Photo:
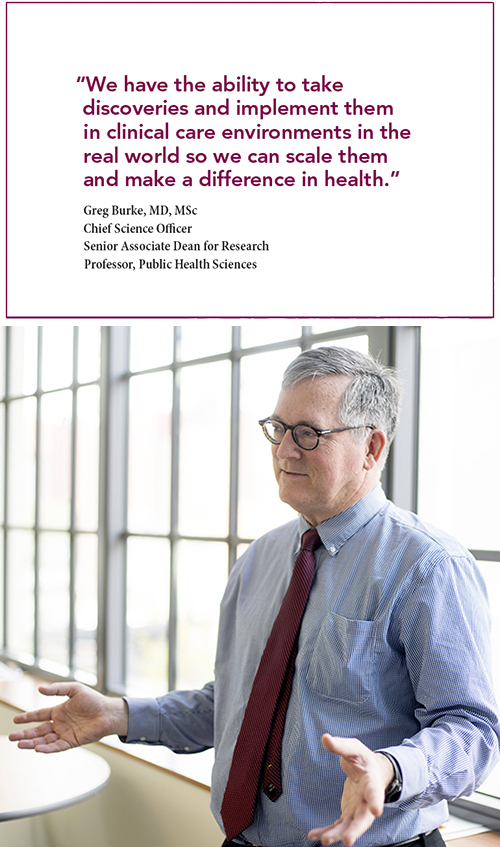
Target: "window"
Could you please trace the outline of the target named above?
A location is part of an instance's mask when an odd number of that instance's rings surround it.
[[[95,682],[97,675],[97,597],[98,501],[100,334],[99,329],[59,326],[46,331],[36,327],[17,327],[4,331],[2,381],[1,425],[4,447],[2,454],[6,482],[2,489],[2,528],[3,590],[2,621],[4,653],[28,665],[37,664],[42,670],[79,675],[84,681]]]
[[[421,366],[418,507],[422,517],[456,535],[475,555],[487,584],[492,611],[493,670],[497,696],[500,703],[500,523],[498,519],[499,501],[497,487],[500,476],[500,459],[490,433],[494,433],[500,414],[500,397],[497,388],[500,354],[500,332],[497,321],[467,321],[459,324],[428,322],[421,330]],[[459,800],[465,817],[475,820],[475,815],[498,828],[500,820],[500,768],[498,765],[471,801]],[[494,821],[484,817],[484,805],[495,805],[498,811]]]

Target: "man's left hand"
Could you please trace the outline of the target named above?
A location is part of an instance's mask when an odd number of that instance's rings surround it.
[[[351,847],[355,842],[372,824],[374,820],[382,814],[384,806],[385,790],[393,778],[394,774],[392,765],[387,757],[372,751],[358,740],[349,738],[335,738],[328,734],[322,736],[323,747],[330,752],[340,756],[340,764],[347,777],[344,787],[341,803],[341,817],[330,826],[311,830],[308,835],[310,840],[320,840],[323,845],[328,845],[341,840],[346,847]]]

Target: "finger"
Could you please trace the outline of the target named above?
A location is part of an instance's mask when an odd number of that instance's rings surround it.
[[[309,840],[320,840],[323,845],[327,846],[339,841],[342,841],[345,847],[351,847],[360,836],[372,825],[374,818],[371,814],[367,814],[354,818],[351,816],[347,817],[343,817],[330,826],[312,830],[308,834]]]
[[[311,830],[308,834],[308,838],[311,840],[320,840],[322,844],[329,845],[341,840],[343,836],[343,832],[345,828],[341,826],[341,822],[337,821],[335,824],[325,827]]]
[[[311,830],[309,837],[319,838],[324,844],[329,844],[343,839],[344,834],[352,823],[352,816],[348,815],[343,815],[332,824],[324,827]]]
[[[352,847],[356,840],[367,831],[372,824],[374,819],[374,815],[368,814],[363,817],[364,818],[359,817],[352,821],[345,830],[342,836],[342,840],[346,847]]]
[[[309,831],[308,836],[309,840],[319,840],[327,833],[331,832],[339,825],[340,819],[333,824],[325,827],[316,828]]]
[[[61,752],[70,749],[71,745],[66,741],[62,740],[64,739],[56,738],[58,739],[50,743],[46,743],[45,739],[43,743],[37,744],[34,749],[38,753],[52,753]]]
[[[367,786],[365,797],[367,808],[367,813],[374,817],[372,818],[380,817],[384,810],[385,793],[382,785],[378,784],[375,785]]]
[[[9,737],[11,741],[28,738],[34,738],[40,736],[45,736],[49,733],[53,732],[53,725],[50,721],[46,723],[17,732],[12,733]]]
[[[342,816],[344,819],[351,818],[354,820],[361,820],[365,815],[370,819],[370,825],[374,818],[379,816],[383,813],[384,807],[384,790],[381,784],[375,782],[367,778],[363,778],[357,786],[356,792],[351,792],[349,796],[342,798]]]
[[[37,749],[39,746],[48,744],[48,740],[53,740],[50,736],[45,737],[41,736],[38,736],[32,739],[22,739],[19,741],[17,746],[21,749]],[[53,739],[58,738],[54,734]]]
[[[38,722],[43,721],[47,721],[51,719],[51,708],[47,708],[24,713],[14,716],[13,722],[17,724],[26,723]]]
[[[76,693],[78,684],[70,683],[52,683],[39,686],[39,691],[46,696],[60,696],[71,697]]]
[[[322,736],[322,743],[326,750],[346,758],[350,758],[362,756],[367,749],[358,739],[352,738],[335,737],[327,733]]]
[[[9,734],[9,740],[15,742],[17,741],[19,746],[25,749],[31,749],[35,747],[37,743],[45,743],[53,740],[59,737],[53,730],[53,726],[49,723],[22,731]]]
[[[19,740],[17,746],[21,749],[33,749],[37,752],[59,752],[57,751],[68,749],[70,746],[68,742],[64,741],[54,732],[43,735],[38,735],[29,739],[24,737]]]

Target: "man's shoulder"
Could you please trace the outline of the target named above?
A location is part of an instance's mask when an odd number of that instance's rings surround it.
[[[249,544],[249,549],[258,550],[263,549],[267,549],[276,545],[282,546],[291,545],[293,548],[298,541],[300,533],[300,518],[298,516],[288,522],[272,529],[257,538]]]
[[[299,543],[300,533],[299,517],[296,518],[265,533],[252,541],[236,562],[233,571],[237,574],[248,566],[255,567],[256,563],[263,561],[269,565],[269,561],[287,560],[296,550]]]
[[[272,592],[277,584],[282,580],[290,577],[299,541],[299,518],[295,519],[264,534],[251,542],[245,551],[240,555],[230,573],[223,602],[226,606],[236,602],[240,602],[242,596],[254,598],[268,592]]]
[[[410,511],[398,507],[393,503],[389,501],[385,510],[385,518],[391,522],[394,532],[399,533],[409,539],[416,545],[425,549],[429,552],[434,551],[450,558],[464,557],[472,560],[471,554],[456,537],[428,522],[418,515]]]

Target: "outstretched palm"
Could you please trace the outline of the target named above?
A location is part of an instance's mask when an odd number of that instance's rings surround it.
[[[346,847],[351,847],[354,843],[372,824],[376,817],[383,813],[385,788],[392,777],[392,766],[386,758],[371,751],[357,739],[334,738],[326,733],[322,740],[324,748],[340,757],[340,764],[346,775],[341,803],[341,817],[331,825],[311,830],[308,836],[311,840],[319,839],[324,846],[342,840]]]
[[[98,740],[104,736],[115,731],[112,719],[112,698],[107,698],[92,689],[77,683],[56,684],[41,686],[39,690],[45,695],[62,695],[70,698],[55,706],[44,708],[16,716],[13,721],[17,724],[43,722],[39,725],[9,735],[11,741],[17,741],[20,748],[34,749],[38,752],[49,753],[62,751]]]

